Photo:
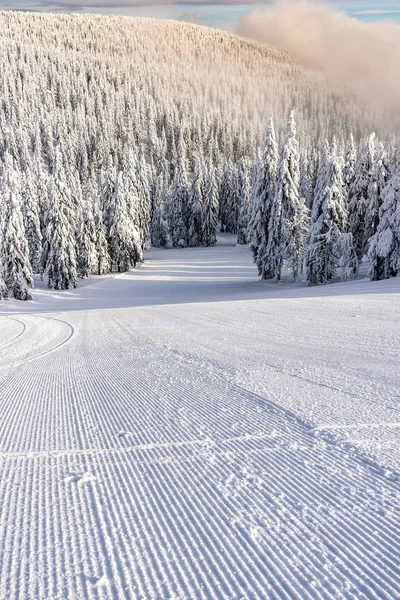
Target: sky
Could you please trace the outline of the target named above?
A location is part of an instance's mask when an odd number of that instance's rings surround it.
[[[238,18],[248,11],[255,4],[249,0],[220,0],[216,2],[208,0],[48,0],[0,0],[0,9],[73,12],[91,12],[107,14],[118,14],[138,16],[150,16],[194,21],[225,29],[234,29]],[[324,2],[353,17],[368,22],[387,20],[395,21],[400,24],[400,0],[328,0]]]

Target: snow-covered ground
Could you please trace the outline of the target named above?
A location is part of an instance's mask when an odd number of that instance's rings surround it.
[[[259,282],[247,248],[233,247],[229,235],[214,249],[152,250],[142,268],[113,278],[102,278],[69,292],[53,292],[39,285],[33,303],[1,302],[0,308],[0,599],[47,600],[98,598],[186,599],[321,598],[400,598],[400,520],[399,515],[400,467],[400,279],[377,283],[361,281],[315,288]]]

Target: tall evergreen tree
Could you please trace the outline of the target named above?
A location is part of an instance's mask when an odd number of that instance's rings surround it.
[[[216,244],[217,239],[216,235],[217,231],[219,207],[218,200],[218,188],[216,180],[215,170],[210,159],[205,162],[203,173],[203,192],[202,215],[202,242],[204,246],[211,246]]]
[[[272,206],[276,192],[277,167],[278,159],[278,150],[275,135],[273,119],[270,119],[268,125],[264,151],[262,158],[262,162],[258,171],[258,180],[254,200],[250,236],[250,247],[253,253],[253,257],[262,279],[268,279],[273,278],[275,274],[271,269],[267,251],[269,239],[269,229]]]
[[[187,177],[186,162],[183,156],[180,156],[178,163],[169,193],[169,212],[171,240],[174,247],[186,247],[188,244],[188,215],[189,193],[189,186]]]
[[[78,236],[77,254],[79,274],[81,278],[88,278],[95,272],[98,265],[98,258],[96,250],[96,229],[92,206],[93,201],[90,194],[86,194],[86,199],[84,202],[81,213]]]
[[[236,233],[239,203],[237,171],[232,163],[231,159],[227,159],[225,165],[221,182],[219,198],[219,204],[221,231],[228,233]]]
[[[139,234],[141,241],[142,248],[147,250],[150,246],[150,226],[151,206],[149,170],[143,150],[141,150],[137,162],[137,184],[138,207],[137,218],[135,221],[136,229]]]
[[[349,216],[348,219],[348,230],[352,235],[359,263],[362,259],[364,250],[364,240],[367,208],[369,199],[368,192],[375,168],[375,134],[371,134],[368,139],[366,145],[357,162],[354,174],[349,187],[347,206]]]
[[[202,243],[202,207],[203,203],[202,196],[202,184],[200,171],[198,170],[194,177],[190,191],[188,213],[188,245],[192,247],[200,246]]]
[[[22,192],[23,202],[23,208],[25,231],[28,244],[30,264],[34,273],[40,273],[40,262],[42,250],[42,236],[39,212],[39,206],[32,179],[31,172],[27,171],[25,174],[25,178],[24,187]]]
[[[8,297],[8,291],[4,278],[4,271],[1,246],[0,248],[0,300],[7,299]]]
[[[278,170],[276,192],[270,219],[267,248],[265,253],[264,268],[268,276],[273,276],[275,282],[280,281],[283,261],[286,260],[292,271],[294,281],[297,281],[306,245],[306,241],[308,229],[308,213],[304,200],[300,197],[299,188],[299,158],[298,143],[296,137],[296,126],[293,112],[291,112],[288,122],[285,140],[281,148]]]
[[[363,244],[363,255],[368,251],[370,238],[377,232],[379,221],[379,213],[382,202],[382,193],[389,179],[391,166],[385,149],[383,145],[379,144],[377,149],[375,169],[370,181],[368,191],[368,198],[366,210],[364,235]]]
[[[309,164],[308,155],[305,150],[300,157],[300,178],[299,189],[300,197],[304,199],[307,207],[309,207],[309,200],[311,192],[311,183],[310,168]]]
[[[14,298],[18,300],[31,300],[32,296],[30,290],[33,286],[33,276],[29,258],[29,250],[25,234],[21,204],[21,186],[11,158],[6,161],[5,169],[6,169],[4,185],[5,189],[5,214],[3,227],[2,248],[4,281],[6,288],[11,291]]]
[[[123,173],[119,171],[114,191],[109,219],[109,251],[112,263],[115,269],[119,272],[128,270],[143,260],[142,241],[138,231],[130,216],[127,206],[127,192],[124,183]]]
[[[343,170],[343,184],[346,197],[347,199],[350,187],[354,177],[357,161],[357,152],[352,132],[346,144],[346,149]]]
[[[103,218],[103,214],[100,208],[98,200],[93,203],[93,213],[95,228],[96,239],[95,244],[95,248],[97,259],[96,271],[98,275],[103,275],[109,272],[110,268],[110,257],[108,247],[106,231],[104,225]]]
[[[369,242],[369,250],[368,255],[370,262],[370,270],[369,275],[372,280],[378,280],[385,279],[397,275],[400,270],[400,172],[395,170],[382,192],[382,203],[379,213],[379,223],[376,232]]]
[[[101,203],[102,205],[104,225],[108,234],[110,225],[112,217],[113,205],[113,201],[115,190],[117,174],[113,159],[111,155],[109,155],[106,167],[102,174],[100,188],[101,186]]]
[[[49,205],[46,230],[43,248],[41,270],[47,276],[49,288],[59,290],[75,288],[77,283],[76,242],[75,208],[65,172],[63,159],[60,150],[55,149],[53,172],[50,180],[49,191]]]
[[[163,247],[167,245],[168,241],[168,221],[166,213],[166,208],[167,204],[166,199],[166,195],[168,186],[167,182],[166,173],[163,173],[153,180],[151,196],[152,198],[151,233],[151,240],[152,246],[159,247]]]
[[[240,245],[245,245],[249,243],[249,226],[250,206],[251,190],[250,173],[248,164],[245,162],[241,170],[241,179],[240,183],[241,199],[240,209],[238,223],[238,234],[237,243]]]
[[[341,237],[345,233],[347,221],[341,164],[334,145],[331,154],[328,142],[326,142],[324,154],[320,164],[320,168],[318,192],[314,199],[313,208],[311,216],[311,228],[306,256],[306,276],[308,285],[323,284],[327,283],[335,276],[338,265],[338,243]]]

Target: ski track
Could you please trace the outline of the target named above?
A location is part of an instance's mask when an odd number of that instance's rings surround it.
[[[161,306],[83,310],[74,303],[74,311],[52,309],[51,314],[20,313],[14,317],[0,317],[0,332],[4,324],[4,344],[0,344],[0,599],[42,600],[147,599],[162,600],[233,599],[394,599],[400,597],[400,479],[393,469],[380,468],[353,447],[331,437],[331,429],[398,429],[398,421],[305,424],[292,409],[278,405],[271,393],[257,392],[246,384],[246,363],[240,373],[237,362],[228,358],[236,352],[240,360],[251,340],[244,339],[238,350],[226,346],[226,356],[213,347],[231,329],[230,322],[212,318],[214,304],[192,316],[200,324],[198,344],[187,348],[185,339],[193,325],[187,307]],[[104,294],[112,294],[120,279],[134,297],[135,283],[146,277],[146,265],[136,272],[92,287]],[[264,362],[274,364],[274,376],[297,381],[307,375],[280,360],[278,355]],[[182,253],[182,263],[189,272],[193,253]],[[352,392],[345,386],[325,393]],[[98,291],[85,287],[81,298]],[[254,344],[263,332],[254,327]],[[205,289],[216,281],[205,276]],[[148,271],[157,266],[158,252]],[[319,389],[325,383],[312,376]],[[205,257],[219,256],[216,249]]]

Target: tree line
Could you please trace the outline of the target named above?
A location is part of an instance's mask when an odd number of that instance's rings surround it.
[[[279,152],[275,137],[273,121],[269,123],[264,152],[254,168],[253,183],[253,196],[246,238],[242,240],[239,232],[239,242],[249,242],[261,278],[280,281],[284,263],[291,271],[295,282],[303,272],[308,285],[325,284],[338,275],[344,280],[355,279],[364,256],[369,260],[369,276],[373,281],[396,276],[400,268],[400,152],[394,144],[381,144],[374,133],[369,136],[358,152],[352,134],[344,147],[339,147],[335,137],[330,143],[326,139],[317,160],[313,156],[301,155],[296,137],[296,125],[292,112],[287,127],[286,136]]]
[[[191,170],[182,137],[179,141],[176,168],[169,184],[165,171],[154,179],[146,157],[146,147],[142,147],[139,154],[129,153],[123,170],[118,170],[111,155],[95,186],[89,178],[82,184],[59,147],[55,145],[50,173],[41,170],[42,155],[39,142],[30,160],[30,168],[21,173],[11,152],[5,153],[1,176],[2,230],[0,253],[0,288],[3,299],[11,292],[15,299],[30,300],[34,274],[41,274],[53,289],[76,288],[78,277],[128,270],[143,260],[145,250],[152,245],[182,247],[211,246],[216,243],[218,230],[237,234],[238,244],[249,244],[261,278],[280,282],[284,267],[290,270],[295,282],[302,274],[309,285],[325,284],[338,275],[344,280],[355,278],[364,257],[369,259],[369,274],[373,281],[396,276],[400,268],[400,154],[393,145],[379,143],[374,133],[357,149],[352,135],[342,148],[335,138],[329,143],[326,139],[319,153],[302,153],[297,138],[295,116],[291,111],[284,139],[279,147],[272,118],[268,124],[264,149],[254,162],[243,160],[237,165],[229,157],[223,165],[215,164],[198,152]]]
[[[345,277],[356,276],[362,254],[367,253],[377,265],[375,279],[397,271],[392,260],[391,272],[382,258],[383,239],[388,247],[395,243],[396,211],[382,213],[388,193],[396,199],[397,188],[393,182],[396,142],[389,137],[385,118],[372,112],[341,90],[334,89],[317,73],[301,66],[281,51],[210,29],[180,23],[115,17],[54,15],[0,12],[0,61],[4,75],[0,82],[0,294],[29,299],[34,274],[40,274],[52,289],[76,287],[78,278],[131,268],[143,260],[144,252],[152,245],[194,246],[215,244],[217,229],[238,234],[238,243],[250,243],[261,277],[279,280],[283,268],[289,265],[295,278],[305,271],[310,284],[330,280],[336,272]],[[375,136],[364,142],[366,134],[374,129],[386,141],[382,146]],[[376,251],[370,240],[386,222],[386,233],[375,239]],[[292,105],[296,107],[296,125],[293,116],[287,129],[285,123]],[[265,142],[265,114],[272,117]]]

